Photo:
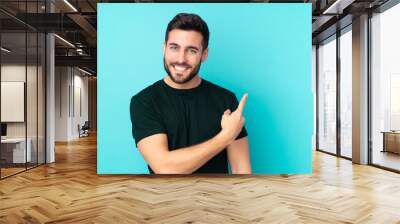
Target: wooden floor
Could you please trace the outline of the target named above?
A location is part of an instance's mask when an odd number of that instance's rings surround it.
[[[97,176],[96,171],[96,138],[91,137],[66,144],[56,144],[56,163],[39,167],[0,181],[0,223],[173,223],[323,223],[400,223],[400,175],[369,166],[354,165],[349,161],[318,152],[314,153],[313,161],[314,171],[312,175],[277,176],[270,175],[260,176],[238,176],[220,177],[178,176],[160,177],[125,175],[115,175]]]
[[[1,176],[2,178],[13,175],[14,174],[25,171],[26,170],[25,166],[24,168],[19,168],[19,167],[17,168],[1,168]]]
[[[21,172],[26,171],[28,169],[32,169],[38,166],[37,165],[35,162],[35,164],[31,163],[27,163],[26,167],[25,168],[25,164],[18,164],[18,167],[5,167],[7,168],[2,167],[1,170],[1,178],[5,178],[9,176],[14,175]]]

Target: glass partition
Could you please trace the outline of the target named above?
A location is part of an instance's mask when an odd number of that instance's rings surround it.
[[[26,32],[6,33],[1,34],[1,82],[1,122],[3,129],[1,144],[1,175],[4,177],[26,170],[26,162],[31,162],[31,152],[29,149],[29,142],[27,151],[26,130],[26,77],[27,73],[26,58]]]
[[[46,57],[45,46],[46,42],[45,35],[35,28],[18,20],[11,14],[5,14],[0,11],[0,45],[1,49],[0,64],[0,79],[1,83],[0,88],[1,92],[0,103],[1,138],[0,151],[0,178],[4,178],[41,164],[45,163],[45,61]],[[1,1],[0,6],[9,9],[14,9],[17,16],[23,16],[25,12],[32,13],[43,13],[45,8],[43,8],[45,1]]]

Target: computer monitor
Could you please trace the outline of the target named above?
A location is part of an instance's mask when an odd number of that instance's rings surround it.
[[[5,123],[1,123],[1,136],[7,136],[7,124]]]

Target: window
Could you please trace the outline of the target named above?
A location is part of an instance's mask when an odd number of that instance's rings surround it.
[[[352,158],[352,35],[351,26],[342,31],[340,38],[340,123],[340,154],[345,157]]]
[[[324,43],[319,45],[318,50],[318,117],[319,120],[318,125],[318,149],[332,153],[336,153],[336,40],[336,36],[333,36]]]
[[[371,108],[371,122],[372,153],[371,155],[373,164],[397,170],[400,170],[400,132],[394,132],[400,130],[400,65],[399,61],[400,55],[400,34],[398,31],[398,26],[400,19],[400,4],[399,4],[379,14],[374,14],[371,20],[371,61]]]

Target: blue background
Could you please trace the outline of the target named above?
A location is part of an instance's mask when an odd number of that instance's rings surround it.
[[[163,56],[162,46],[168,22],[179,12],[197,13],[207,22],[210,31],[209,58],[201,67],[201,77],[233,91],[239,100],[243,93],[248,92],[249,96],[245,110],[246,126],[249,134],[250,152],[253,172],[257,174],[290,174],[311,173],[312,167],[313,100],[312,93],[311,56],[311,4],[265,4],[261,3],[211,4],[98,4],[98,140],[97,169],[99,174],[140,174],[149,173],[146,164],[136,147],[132,136],[129,107],[131,97],[144,88],[165,76],[162,60]]]

